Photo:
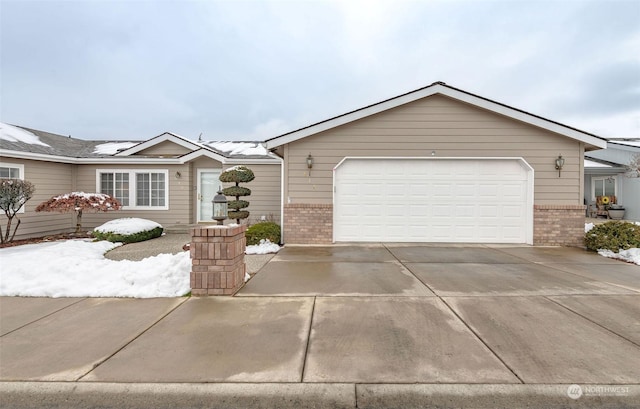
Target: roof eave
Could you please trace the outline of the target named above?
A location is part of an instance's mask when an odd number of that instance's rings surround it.
[[[338,116],[286,134],[266,140],[265,145],[269,150],[336,127],[433,95],[439,94],[462,101],[540,128],[577,140],[595,148],[606,149],[607,143],[605,139],[517,109],[458,89],[441,83],[435,83],[429,86]]]

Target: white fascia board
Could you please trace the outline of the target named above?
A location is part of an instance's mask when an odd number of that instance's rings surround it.
[[[441,94],[512,118],[577,140],[603,149],[607,146],[607,141],[576,130],[488,100],[438,84],[385,101],[311,126],[273,139],[265,142],[267,149],[272,149],[277,147],[369,116],[436,94]]]
[[[78,158],[73,158],[61,156],[52,155],[35,153],[29,152],[15,151],[3,149],[0,149],[0,156],[12,158],[23,159],[61,163],[65,163],[72,164],[77,163]]]
[[[232,159],[227,159],[226,164],[240,165],[245,164],[272,164],[281,165],[281,161],[277,158],[270,158],[260,159],[256,158],[248,159],[234,158]]]
[[[158,136],[148,140],[140,143],[130,148],[115,154],[114,156],[128,156],[134,154],[143,150],[161,143],[167,141],[169,141],[188,149],[194,150],[198,149],[202,149],[203,147],[197,144],[167,132],[166,132]]]
[[[438,86],[444,89],[441,94],[448,96],[491,111],[547,130],[552,132],[557,133],[588,144],[604,149],[607,147],[607,141],[579,131],[527,113],[490,101],[463,92],[440,86]]]
[[[178,158],[156,158],[134,157],[119,157],[115,156],[87,158],[77,158],[26,152],[0,149],[0,156],[9,158],[22,159],[79,165],[86,164],[152,164],[175,165],[180,165],[201,156],[206,156],[226,164],[280,164],[279,158],[259,159],[228,159],[207,150],[200,154],[196,155],[197,151]],[[223,161],[217,158],[225,159]]]
[[[207,149],[202,148],[198,150],[184,155],[178,158],[182,162],[180,163],[185,163],[191,161],[200,157],[204,156],[225,164],[280,164],[280,161],[276,158],[267,158],[263,159],[255,158],[249,158],[245,159],[241,158],[227,158],[217,153]]]
[[[61,163],[81,165],[84,164],[181,164],[178,158],[150,158],[128,157],[105,157],[83,158],[77,158],[60,156],[26,152],[4,150],[0,149],[0,156],[12,158]]]
[[[275,138],[264,143],[267,149],[272,149],[291,142],[343,125],[396,107],[434,94],[430,89],[425,89],[414,93],[404,95],[385,102],[376,104],[356,111],[349,114],[346,114],[291,133]]]
[[[183,155],[178,158],[182,164],[203,156],[213,159],[223,164],[227,163],[228,160],[229,159],[211,150],[204,148],[200,148],[191,152]]]

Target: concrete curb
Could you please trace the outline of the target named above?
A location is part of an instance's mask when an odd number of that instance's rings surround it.
[[[5,408],[111,408],[126,409],[149,408],[159,409],[188,408],[319,408],[355,408],[355,389],[353,384],[305,384],[301,383],[265,384],[248,383],[204,384],[148,384],[102,383],[16,382],[0,382],[0,407]]]
[[[482,409],[545,408],[549,409],[558,408],[568,409],[579,408],[609,408],[613,409],[640,408],[640,385],[585,385],[547,384],[543,385],[511,384],[397,384],[365,384],[356,386],[357,408],[467,408]],[[573,398],[569,397],[570,386]]]
[[[640,385],[582,385],[578,388],[573,385],[401,384],[351,384],[329,383],[236,383],[186,384],[168,383],[160,384],[138,383],[134,384],[110,383],[10,382],[0,382],[1,407],[6,408],[70,407],[133,408],[327,408],[471,408],[479,409],[512,408],[640,408]],[[570,386],[574,398],[569,397]]]

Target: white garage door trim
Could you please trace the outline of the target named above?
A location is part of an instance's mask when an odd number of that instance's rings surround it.
[[[336,201],[337,175],[339,168],[349,161],[370,161],[380,160],[389,161],[405,161],[410,160],[417,161],[510,161],[519,164],[526,174],[526,194],[524,211],[525,225],[524,240],[518,241],[528,244],[533,244],[533,212],[534,190],[534,169],[521,157],[345,157],[333,168],[333,221],[334,225],[333,232],[333,242],[338,241],[337,233],[338,221],[338,210]],[[480,242],[488,242],[486,241],[477,241]]]

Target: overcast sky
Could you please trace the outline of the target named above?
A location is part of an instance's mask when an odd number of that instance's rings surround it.
[[[640,0],[574,1],[100,1],[58,1],[0,0],[1,54],[0,121],[85,139],[147,139],[169,130],[195,140],[201,131],[205,140],[264,139],[440,81],[453,86],[604,137],[640,137]]]

